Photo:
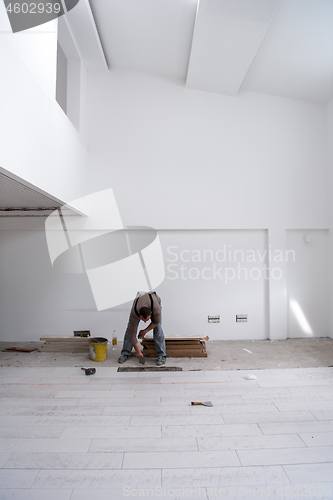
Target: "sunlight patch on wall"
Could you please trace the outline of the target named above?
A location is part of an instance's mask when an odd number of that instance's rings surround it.
[[[302,309],[299,304],[296,300],[290,300],[290,307],[298,323],[302,330],[306,335],[313,336],[313,332],[311,327]]]

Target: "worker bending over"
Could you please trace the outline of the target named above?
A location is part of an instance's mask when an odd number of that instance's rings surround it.
[[[147,321],[151,320],[151,322],[144,330],[140,330],[138,337],[139,339],[143,339],[148,332],[153,330],[154,345],[158,356],[157,366],[161,366],[165,364],[166,354],[165,339],[161,323],[161,298],[154,292],[142,294],[136,297],[132,306],[128,323],[124,338],[123,347],[118,362],[120,363],[124,363],[130,355],[133,347],[134,347],[136,355],[140,362],[144,364],[145,359],[140,349],[137,337],[137,331],[140,320],[146,323]]]

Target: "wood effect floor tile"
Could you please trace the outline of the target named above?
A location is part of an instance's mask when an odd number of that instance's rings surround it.
[[[195,469],[162,469],[162,486],[168,488],[191,487],[203,487],[207,488],[222,487],[261,486],[290,484],[290,480],[282,467],[278,466],[273,466],[269,467],[234,467]]]
[[[308,448],[306,447],[298,448],[259,450],[239,450],[238,453],[239,458],[243,466],[277,465],[296,464],[311,464],[333,462],[333,446],[328,446],[326,447],[318,447]]]
[[[189,468],[210,468],[214,466],[221,467],[226,467],[239,466],[240,464],[239,460],[235,451],[221,451],[183,452],[167,452],[162,451],[153,453],[149,452],[143,453],[125,453],[123,467],[125,469],[177,469],[186,467]]]

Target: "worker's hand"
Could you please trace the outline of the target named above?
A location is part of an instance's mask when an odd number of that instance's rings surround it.
[[[138,338],[141,339],[143,339],[145,336],[146,332],[144,330],[140,330],[139,335],[138,333]]]
[[[136,357],[139,359],[141,357],[143,357],[143,355],[141,351],[136,353]]]

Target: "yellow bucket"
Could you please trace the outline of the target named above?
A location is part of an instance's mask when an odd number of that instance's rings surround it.
[[[108,340],[106,338],[98,337],[93,337],[89,342],[90,355],[90,359],[94,361],[103,361],[106,359],[107,347]]]

